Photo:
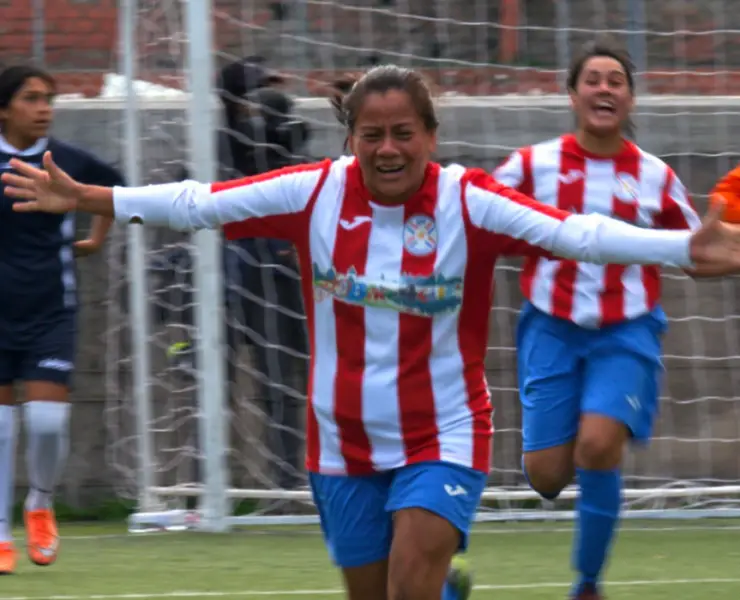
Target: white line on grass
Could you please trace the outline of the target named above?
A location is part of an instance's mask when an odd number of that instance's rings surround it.
[[[689,525],[680,527],[657,526],[635,527],[620,527],[619,532],[640,533],[671,532],[682,533],[702,531],[740,531],[740,525],[694,526]],[[539,528],[523,527],[519,528],[515,524],[508,528],[474,528],[471,532],[473,536],[486,535],[567,533],[572,533],[573,527],[546,527]],[[257,535],[273,536],[292,535],[320,536],[321,532],[319,528],[299,530],[289,528],[283,529],[276,529],[272,530],[263,528],[255,529],[246,528],[234,530],[233,534],[242,536]],[[82,541],[87,540],[125,539],[150,538],[168,534],[168,532],[162,532],[131,534],[125,532],[114,534],[64,535],[62,530],[62,540]],[[183,532],[169,532],[175,535]],[[19,531],[19,537],[23,537],[23,533]]]
[[[136,600],[159,599],[240,597],[311,596],[341,595],[345,591],[340,589],[315,589],[313,590],[270,590],[260,591],[256,590],[236,591],[177,591],[154,593],[139,593],[72,595],[22,596],[1,596],[0,600]],[[703,579],[644,580],[622,581],[611,581],[604,583],[608,587],[672,586],[677,585],[725,584],[740,584],[740,578],[705,578]],[[475,591],[515,590],[523,590],[557,588],[569,588],[573,583],[559,582],[543,582],[526,584],[487,584],[473,586]]]

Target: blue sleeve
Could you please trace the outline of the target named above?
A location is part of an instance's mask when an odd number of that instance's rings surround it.
[[[118,186],[125,186],[125,181],[122,175],[117,169],[95,157],[90,156],[85,170],[82,182],[91,185],[97,185],[109,187]]]

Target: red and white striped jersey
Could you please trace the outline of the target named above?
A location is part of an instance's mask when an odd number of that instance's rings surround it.
[[[209,185],[189,182],[139,188],[114,188],[114,204],[117,221],[128,222],[133,218],[182,230],[224,226],[227,237],[261,236],[291,240],[298,250],[310,343],[310,373],[307,426],[307,466],[311,472],[361,474],[391,469],[419,461],[442,460],[488,472],[492,430],[491,407],[484,369],[495,260],[501,255],[553,253],[600,262],[658,260],[662,263],[688,265],[689,234],[645,231],[595,215],[575,215],[539,204],[497,183],[485,171],[429,164],[422,188],[402,206],[376,204],[364,185],[357,161],[346,158],[280,170],[236,181]]]
[[[683,185],[672,169],[661,160],[627,141],[620,155],[607,159],[590,154],[580,146],[572,134],[515,151],[493,174],[498,181],[546,204],[573,213],[600,213],[646,228],[679,229],[696,229],[701,222]],[[655,308],[660,298],[660,272],[657,266],[598,265],[552,258],[530,257],[525,263],[521,278],[522,293],[537,309],[588,328],[595,328],[640,316]]]

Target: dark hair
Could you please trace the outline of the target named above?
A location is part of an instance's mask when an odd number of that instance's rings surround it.
[[[351,77],[345,77],[333,82],[331,100],[337,118],[351,133],[354,129],[358,114],[366,97],[373,93],[384,94],[392,90],[396,90],[406,92],[412,100],[413,104],[427,131],[436,131],[439,125],[430,88],[420,74],[414,70],[393,65],[374,66],[356,80]]]
[[[634,95],[635,87],[635,69],[629,53],[615,40],[608,36],[603,36],[586,44],[575,57],[569,68],[566,83],[567,91],[576,91],[579,78],[585,65],[592,57],[606,57],[614,59],[621,64],[624,70],[630,90]],[[630,137],[634,135],[635,125],[630,117],[623,127],[623,131]]]
[[[56,84],[54,78],[47,72],[37,67],[29,65],[15,65],[7,68],[0,72],[0,109],[4,109],[9,106],[13,98],[28,80],[32,78],[38,78],[46,82],[51,88],[54,93],[56,90]]]
[[[588,43],[583,47],[581,51],[574,59],[569,68],[567,80],[567,88],[570,90],[575,90],[581,73],[586,62],[590,59],[596,57],[606,57],[611,58],[619,62],[624,69],[630,90],[634,92],[634,65],[628,52],[615,40],[609,37],[604,36]]]

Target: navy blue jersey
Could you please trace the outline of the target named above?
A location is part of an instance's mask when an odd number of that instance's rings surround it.
[[[4,196],[4,186],[0,185],[0,349],[22,349],[29,345],[50,326],[59,321],[73,316],[76,309],[76,280],[73,249],[75,238],[75,213],[60,215],[37,213],[15,213],[11,205],[19,200]],[[37,143],[34,147],[22,152],[16,152],[0,137],[0,172],[10,170],[10,158],[17,157],[36,166],[40,165],[43,153],[47,148],[52,151],[55,162],[73,178],[83,183],[107,186],[122,185],[123,181],[117,170],[84,151],[54,139]]]

